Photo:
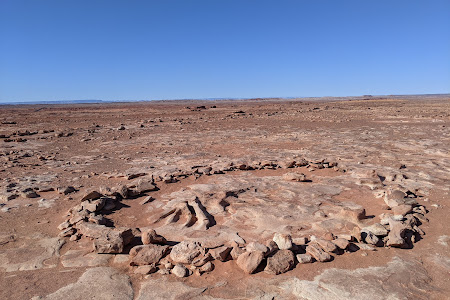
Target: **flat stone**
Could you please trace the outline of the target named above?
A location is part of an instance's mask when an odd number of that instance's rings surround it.
[[[306,248],[306,252],[309,254],[318,261],[321,262],[326,262],[331,260],[332,258],[332,256],[323,250],[317,243],[313,242],[310,242]]]
[[[142,245],[133,247],[130,251],[130,265],[135,265],[137,266],[142,265],[146,265],[157,264],[161,259],[169,250],[169,246],[164,246],[152,244],[147,245]]]
[[[152,265],[145,265],[137,267],[134,271],[134,274],[138,274],[145,275],[156,272],[157,269],[155,264],[150,264]]]
[[[79,278],[77,282],[68,285],[47,296],[35,297],[31,299],[36,300],[51,300],[70,299],[77,300],[86,299],[107,300],[111,299],[120,300],[133,300],[133,291],[130,280],[128,276],[113,268],[106,267],[90,268]]]

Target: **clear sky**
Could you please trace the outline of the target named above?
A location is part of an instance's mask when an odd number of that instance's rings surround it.
[[[0,0],[0,101],[26,101],[87,99],[124,100],[199,98],[252,97],[337,96],[371,94],[450,93],[450,0],[416,0],[364,1],[310,0],[306,1],[222,0],[145,0],[73,0]]]

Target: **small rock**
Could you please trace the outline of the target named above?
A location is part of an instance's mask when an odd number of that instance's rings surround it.
[[[288,181],[304,182],[307,181],[306,176],[306,175],[302,173],[290,172],[283,175],[283,180]]]
[[[169,250],[169,246],[163,246],[150,244],[148,245],[142,245],[133,247],[130,251],[130,259],[131,257],[130,265],[144,265],[157,264],[161,259]]]
[[[214,264],[210,263],[212,262],[207,262],[207,263],[203,265],[200,269],[200,270],[202,273],[209,272],[213,271],[214,267]]]
[[[150,264],[152,265],[146,265],[137,267],[134,272],[136,274],[140,274],[145,275],[156,272],[157,269],[155,264]]]
[[[277,245],[280,250],[285,250],[292,249],[293,245],[291,236],[287,234],[284,234],[276,233],[274,236],[273,240]]]
[[[148,230],[143,230],[141,236],[142,243],[145,245],[152,244],[164,244],[167,242],[165,238],[162,236],[158,235],[154,229],[146,229]]]
[[[311,255],[307,254],[297,254],[296,256],[297,260],[300,264],[311,263],[313,261],[313,257]]]
[[[342,238],[338,238],[332,241],[337,247],[338,247],[343,250],[347,249],[348,246],[350,242],[346,239]]]
[[[81,201],[90,200],[94,200],[99,198],[102,197],[102,193],[101,195],[100,193],[96,191],[92,191],[84,195],[81,199]]]
[[[178,277],[183,278],[181,277],[186,277],[188,274],[188,270],[183,265],[179,264],[178,264],[174,266],[174,267],[171,271],[171,273]]]
[[[249,252],[256,251],[262,251],[263,253],[267,253],[269,249],[264,245],[260,243],[254,242],[250,242],[250,243],[246,245],[245,249]]]
[[[223,246],[222,247],[214,248],[215,249],[210,249],[209,252],[212,256],[215,259],[223,262],[224,261],[226,260],[232,249],[231,247]]]
[[[379,243],[379,239],[376,235],[371,232],[367,230],[362,230],[361,233],[361,240],[366,243],[369,244],[373,245],[377,245]]]

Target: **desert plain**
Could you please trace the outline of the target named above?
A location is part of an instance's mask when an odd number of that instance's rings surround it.
[[[9,105],[0,106],[0,299],[363,299],[450,299],[450,151],[450,95],[424,96],[360,97],[308,99],[264,99],[204,101],[196,100],[117,103]]]

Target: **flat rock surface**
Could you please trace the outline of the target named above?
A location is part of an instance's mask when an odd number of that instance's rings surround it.
[[[450,98],[442,96],[316,99],[270,99],[239,101],[184,101],[166,102],[58,105],[2,106],[0,137],[0,299],[30,299],[38,295],[50,299],[133,299],[205,299],[293,299],[444,299],[450,292],[449,272],[450,268],[450,228],[448,224],[450,189]],[[397,248],[373,247],[378,251],[370,251],[363,247],[355,252],[332,250],[333,261],[298,264],[285,273],[278,275],[265,274],[267,258],[263,258],[253,274],[246,274],[232,259],[214,260],[214,271],[181,278],[169,273],[135,274],[129,264],[130,248],[141,244],[139,228],[153,228],[170,248],[183,241],[199,242],[203,248],[218,249],[239,245],[243,249],[252,242],[268,245],[276,233],[291,235],[294,242],[320,238],[347,237],[367,227],[383,241],[391,217],[412,216],[407,206],[391,210],[387,205],[420,205],[412,209],[421,233]],[[69,229],[63,237],[58,227],[70,217],[73,222],[103,223],[107,226],[131,228],[134,236],[117,255],[94,253],[94,237]],[[81,203],[82,198],[95,191],[104,197],[104,207],[98,211],[81,213],[75,217],[68,211]],[[288,173],[305,174],[300,181],[286,179]],[[304,253],[305,245],[292,245],[295,255]],[[70,193],[63,194],[61,187],[74,187]],[[395,238],[406,238],[401,229]],[[207,109],[195,110],[190,108],[204,105]],[[19,136],[27,139],[22,142],[15,141]]]

